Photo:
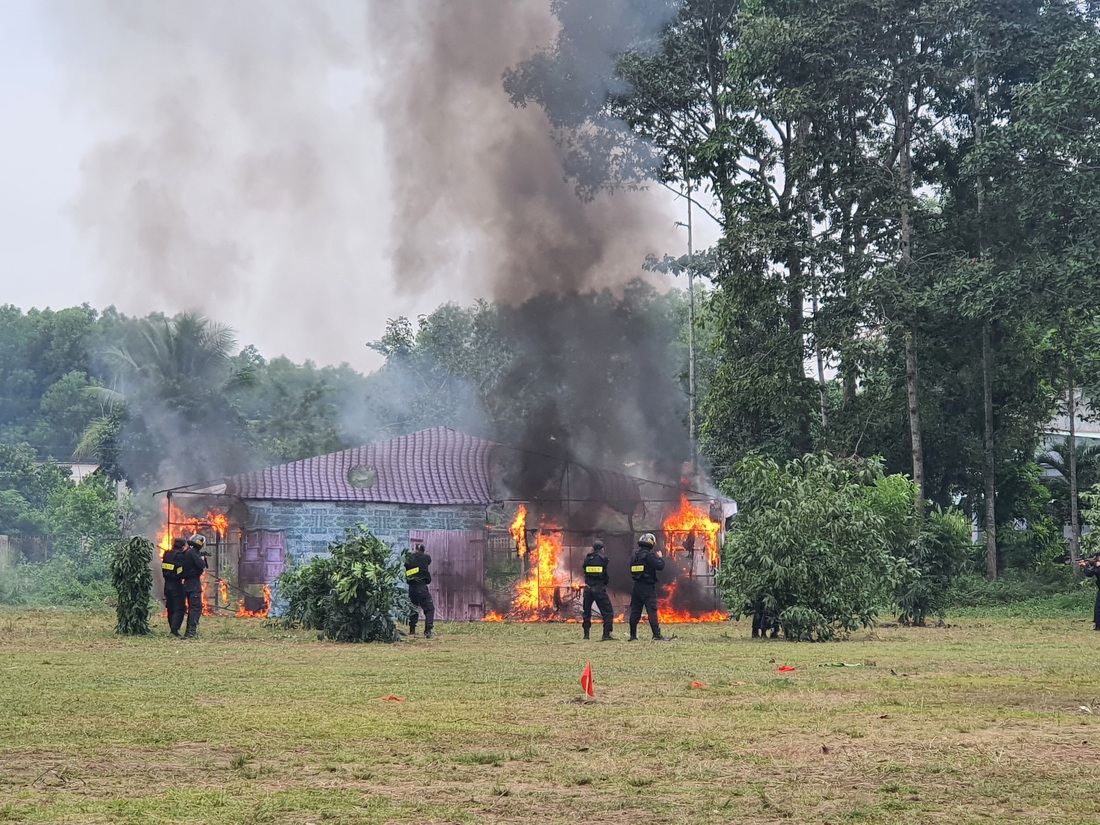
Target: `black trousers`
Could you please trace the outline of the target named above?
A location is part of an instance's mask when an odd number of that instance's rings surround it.
[[[752,631],[752,637],[755,638],[759,637],[764,638],[770,630],[772,639],[778,635],[779,623],[775,617],[760,608],[753,614]]]
[[[1100,586],[1098,586],[1097,594],[1094,606],[1094,625],[1095,629],[1100,630]]]
[[[187,607],[186,632],[193,635],[197,630],[202,612],[202,577],[183,581],[183,589],[185,593]]]
[[[630,635],[636,637],[636,630],[644,607],[648,615],[648,620],[654,637],[661,636],[658,618],[657,604],[656,585],[648,582],[635,581],[632,591],[629,619]]]
[[[602,618],[604,635],[611,635],[613,626],[613,608],[605,587],[601,586],[586,586],[583,593],[582,625],[586,631],[591,627],[592,611],[593,602],[597,605]]]
[[[182,581],[177,579],[173,580],[165,579],[164,584],[164,597],[167,610],[167,615],[170,631],[174,634],[178,634],[183,623],[186,610],[187,598]]]
[[[414,632],[419,617],[420,609],[424,611],[424,626],[425,632],[432,631],[434,626],[434,617],[435,611],[434,602],[426,584],[409,583],[409,598],[413,605],[413,609],[410,614],[409,620],[410,630]]]

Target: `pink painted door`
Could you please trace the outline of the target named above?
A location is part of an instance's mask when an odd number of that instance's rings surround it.
[[[426,552],[432,557],[430,590],[436,607],[436,619],[454,621],[479,621],[485,616],[484,595],[485,567],[485,531],[430,531],[410,531],[409,549],[417,542],[425,544]]]
[[[270,584],[285,568],[286,549],[284,532],[260,531],[246,532],[239,565],[239,581],[242,587],[251,584]]]

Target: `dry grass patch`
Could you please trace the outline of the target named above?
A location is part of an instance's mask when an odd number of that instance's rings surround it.
[[[555,625],[443,625],[438,638],[393,645],[340,645],[263,626],[258,620],[204,620],[199,641],[187,644],[159,634],[145,639],[117,639],[111,615],[0,610],[0,694],[7,699],[0,723],[0,822],[167,823],[540,822],[760,823],[767,822],[1086,822],[1098,808],[1088,773],[1100,754],[1097,718],[1079,710],[1099,698],[1090,663],[1100,654],[1100,638],[1080,623],[982,618],[943,629],[883,628],[848,642],[810,645],[750,641],[744,623],[678,628],[676,643],[582,644],[576,627]],[[578,676],[587,661],[594,666],[596,697],[582,700]]]

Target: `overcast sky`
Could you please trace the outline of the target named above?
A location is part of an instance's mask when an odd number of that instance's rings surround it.
[[[492,245],[493,216],[481,210],[465,225],[444,210],[432,227],[433,256],[420,262],[433,273],[415,279],[415,289],[394,263],[393,237],[416,240],[418,226],[395,226],[403,172],[394,168],[396,132],[387,132],[376,105],[380,84],[400,75],[385,63],[401,52],[371,45],[369,14],[351,0],[156,2],[152,0],[2,0],[0,15],[0,303],[57,309],[85,302],[134,314],[196,310],[237,329],[242,344],[255,343],[264,355],[373,368],[378,363],[364,344],[381,336],[387,318],[428,312],[443,302],[496,297],[477,267]],[[639,264],[646,253],[682,252],[683,232],[672,228],[679,209],[662,189],[609,201],[616,210],[631,198],[642,198],[660,231],[600,251]],[[531,48],[520,42],[499,52],[503,66],[483,68],[485,92],[491,96],[500,71]],[[538,112],[514,109],[504,103],[482,115],[494,121],[538,117]],[[470,187],[482,159],[464,154],[469,168],[448,185]],[[544,36],[529,18],[516,23],[517,36]],[[644,235],[640,222],[623,218],[624,234]],[[528,0],[500,8],[544,9],[548,3]],[[449,136],[418,135],[416,144],[429,147]],[[458,227],[441,240],[438,232],[453,222]],[[640,270],[631,263],[618,280]]]

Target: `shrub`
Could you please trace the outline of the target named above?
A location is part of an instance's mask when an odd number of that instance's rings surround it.
[[[122,635],[145,635],[149,633],[150,595],[152,584],[152,574],[150,565],[154,550],[152,543],[146,539],[136,536],[127,541],[118,544],[111,560],[112,583],[117,595],[116,611],[118,620],[115,632]]]
[[[718,581],[724,597],[734,612],[747,612],[759,607],[779,618],[785,636],[792,640],[830,639],[873,623],[881,606],[887,605],[907,562],[892,553],[907,517],[898,503],[900,486],[893,481],[875,494],[874,483],[883,479],[880,463],[872,461],[842,461],[826,454],[811,454],[780,467],[775,461],[752,455],[740,462],[726,490],[739,502],[740,513],[735,517],[725,543]],[[884,497],[890,505],[880,505]]]
[[[908,546],[906,556],[914,575],[902,576],[895,594],[899,613],[899,621],[923,627],[928,616],[933,615],[942,621],[949,601],[952,583],[966,561],[970,548],[970,525],[965,515],[955,510],[946,511],[932,510],[922,524],[918,536]]]
[[[344,540],[329,545],[330,556],[316,558],[294,569],[284,572],[277,581],[279,593],[287,606],[281,621],[285,625],[320,630],[326,638],[347,642],[396,641],[398,637],[396,620],[409,612],[402,565],[394,552],[362,525],[346,530]]]

